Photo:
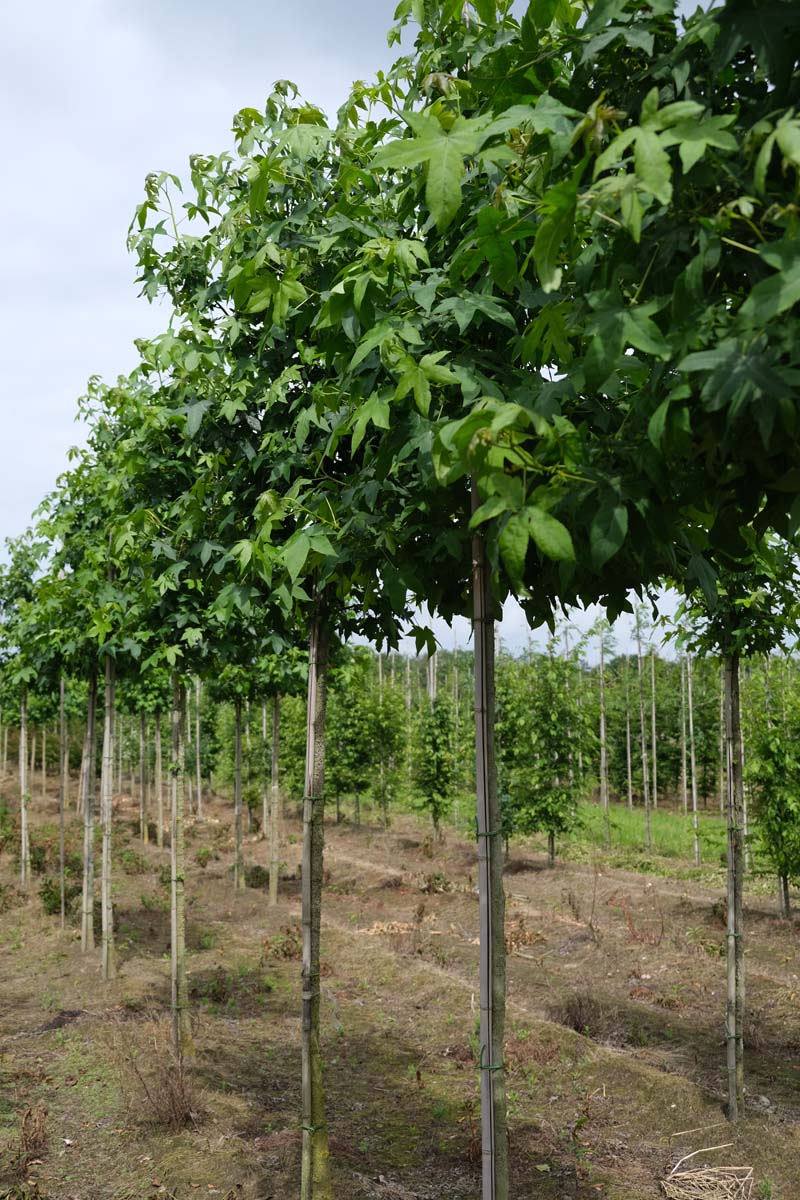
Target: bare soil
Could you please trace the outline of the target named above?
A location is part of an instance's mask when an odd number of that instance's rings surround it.
[[[123,795],[116,800],[115,900],[120,969],[117,981],[101,983],[98,955],[81,956],[75,917],[62,933],[57,916],[45,916],[37,876],[27,898],[18,893],[13,833],[0,857],[0,1195],[19,1200],[131,1200],[208,1195],[230,1200],[294,1200],[298,1196],[300,1127],[299,824],[286,820],[280,904],[271,911],[263,888],[232,889],[231,805],[217,798],[188,830],[188,938],[195,1025],[189,1072],[194,1092],[188,1125],[177,1134],[155,1124],[130,1059],[153,1088],[166,1067],[163,1028],[169,1001],[169,893],[159,878],[169,852],[137,842],[135,802]],[[507,1061],[514,1200],[605,1197],[609,1200],[646,1200],[660,1195],[659,1180],[676,1159],[698,1148],[734,1143],[705,1157],[710,1163],[753,1166],[762,1197],[800,1200],[800,1046],[798,924],[778,920],[764,895],[749,896],[746,915],[749,1025],[747,1115],[734,1130],[724,1119],[724,912],[719,891],[653,876],[564,862],[549,870],[540,846],[517,847],[507,869],[509,976]],[[479,1180],[475,847],[452,833],[438,846],[418,820],[402,817],[386,832],[373,826],[330,825],[327,832],[323,967],[326,1079],[336,1194],[351,1200],[478,1200]],[[45,849],[47,874],[57,873],[56,797],[33,802],[33,842]],[[21,1125],[28,1109],[44,1127],[45,1141],[21,1161]],[[252,837],[245,846],[248,866],[267,864],[266,844]],[[81,829],[70,821],[69,850],[77,852]],[[205,868],[196,859],[201,848],[213,852]],[[0,791],[17,807],[11,780]]]

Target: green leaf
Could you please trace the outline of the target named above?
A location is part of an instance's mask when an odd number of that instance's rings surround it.
[[[634,164],[636,175],[643,187],[665,205],[669,204],[672,196],[672,169],[669,156],[662,146],[658,135],[649,129],[640,129],[637,134],[634,147]]]
[[[450,139],[443,139],[443,143],[438,153],[432,155],[429,163],[426,190],[426,202],[439,232],[443,232],[450,224],[458,212],[461,205],[461,190],[465,172],[463,154]]]
[[[198,432],[202,423],[203,417],[208,410],[212,403],[210,399],[203,399],[192,404],[187,407],[187,433],[190,438],[194,438]]]
[[[515,586],[519,587],[523,579],[527,549],[530,535],[527,514],[513,514],[506,522],[501,532],[499,540],[499,547],[501,556],[510,578]]]
[[[696,580],[700,587],[710,608],[714,609],[718,606],[717,579],[716,572],[706,559],[699,555],[695,555],[690,558],[687,568],[687,578]]]
[[[561,285],[562,269],[560,263],[559,250],[573,230],[577,196],[578,180],[577,175],[571,180],[560,183],[546,193],[542,202],[549,211],[539,228],[534,242],[533,253],[534,262],[543,290],[547,293],[557,290]]]
[[[656,449],[660,448],[663,437],[666,421],[671,401],[668,397],[658,407],[651,417],[648,426],[648,438]]]
[[[530,0],[526,15],[538,30],[547,30],[552,23],[559,5],[559,0]]]
[[[800,256],[793,266],[771,276],[755,285],[740,310],[740,316],[755,321],[762,325],[800,302]]]
[[[546,557],[558,561],[575,561],[575,551],[571,535],[563,523],[538,506],[531,506],[525,512],[530,533],[538,547]]]
[[[626,507],[614,500],[610,503],[604,503],[594,516],[590,528],[590,548],[593,566],[599,570],[619,551],[623,544],[628,530],[628,513]]]
[[[296,581],[302,570],[308,557],[310,546],[309,538],[305,531],[301,530],[287,543],[283,550],[282,557],[284,564],[292,582]]]
[[[484,25],[494,24],[496,17],[496,0],[471,0],[480,18]]]

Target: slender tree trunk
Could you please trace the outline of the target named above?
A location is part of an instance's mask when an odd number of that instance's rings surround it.
[[[8,773],[8,743],[9,731],[7,723],[3,729],[2,758],[2,770],[4,778]]]
[[[472,575],[475,671],[476,779],[480,924],[480,1061],[482,1129],[482,1200],[508,1200],[509,1177],[504,1050],[506,971],[504,934],[505,904],[502,870],[502,820],[498,797],[495,752],[495,643],[488,568],[483,538],[478,533],[472,539]],[[479,503],[477,489],[473,483],[472,506],[474,512]]]
[[[28,785],[27,706],[27,693],[24,688],[21,695],[20,712],[19,757],[21,848],[21,886],[26,889],[29,887],[31,874],[30,844],[28,821],[28,804],[29,800]]]
[[[600,728],[599,732],[600,748],[600,788],[601,802],[604,814],[605,836],[606,845],[609,849],[611,844],[608,775],[606,727],[605,684],[604,669],[604,639],[601,631],[600,638],[600,671],[599,675],[600,689]]]
[[[626,726],[626,759],[627,781],[627,798],[629,811],[633,809],[633,781],[632,758],[631,724],[630,711],[630,699],[628,677],[628,668],[626,659],[625,668],[625,704]]]
[[[683,657],[680,661],[681,706],[680,750],[681,760],[681,774],[680,778],[682,809],[685,816],[688,812],[688,792],[687,759],[686,716],[686,664]]]
[[[726,743],[726,721],[724,721],[724,662],[720,661],[720,781],[718,781],[718,792],[720,792],[720,811],[723,816],[726,811],[727,798],[726,777]],[[765,705],[769,715],[769,695]]]
[[[553,831],[548,831],[548,865],[551,869],[555,867],[556,858],[555,845],[555,835]]]
[[[160,711],[155,713],[155,765],[156,787],[156,813],[157,819],[156,838],[158,849],[163,848],[164,815],[163,790],[163,759],[162,736],[162,720]]]
[[[94,665],[90,672],[88,683],[87,725],[86,744],[86,763],[83,779],[82,799],[84,823],[82,903],[81,948],[84,954],[95,949],[94,926],[94,855],[95,777],[97,690],[97,670]]]
[[[184,718],[186,690],[176,673],[173,677],[171,795],[171,837],[170,841],[171,879],[171,988],[173,1044],[176,1057],[181,1060],[189,1048],[191,1035],[186,962],[185,918],[185,849],[184,826],[185,784],[185,739]]]
[[[117,733],[118,737],[117,792],[122,794],[123,788],[123,753],[124,731],[123,721],[121,716],[118,721],[118,726]]]
[[[303,947],[302,970],[302,1159],[301,1200],[332,1200],[329,1160],[329,1143],[325,1103],[320,1035],[320,939],[324,841],[324,790],[325,734],[329,632],[325,599],[318,596],[310,633],[305,788],[303,822],[302,907]]]
[[[199,676],[195,679],[195,763],[197,802],[196,812],[198,820],[203,820],[202,757],[201,748],[201,704],[202,686]]]
[[[28,779],[29,793],[28,799],[31,799],[33,790],[35,786],[35,769],[37,738],[37,733],[34,727],[31,731],[31,748]]]
[[[46,799],[47,771],[47,727],[45,722],[42,728],[41,774],[41,798]]]
[[[743,794],[739,682],[739,655],[729,654],[724,659],[728,832],[727,998],[726,1025],[728,1080],[728,1117],[732,1122],[744,1113],[743,1028],[745,994],[744,967],[743,898]]]
[[[643,672],[642,666],[641,637],[638,610],[636,616],[636,632],[639,697],[641,750],[643,793],[645,812],[646,838],[646,847],[649,853],[652,849],[651,811],[649,791],[647,742],[646,733]]]
[[[59,750],[60,772],[59,795],[59,864],[61,929],[65,929],[66,919],[65,866],[65,813],[67,760],[66,733],[65,696],[66,683],[62,673],[59,685]]]
[[[701,856],[699,833],[697,775],[696,762],[696,748],[694,728],[693,677],[693,657],[688,656],[686,665],[687,675],[690,766],[691,770],[691,787],[694,843],[694,860],[696,868],[700,866]]]
[[[245,887],[245,875],[243,862],[242,841],[242,700],[237,696],[234,707],[235,725],[234,733],[235,741],[234,752],[235,756],[234,769],[234,825],[235,847],[234,870],[234,886],[237,890]]]
[[[270,784],[266,769],[267,755],[268,721],[267,704],[265,700],[262,704],[262,754],[261,759],[263,763],[264,771],[262,802],[261,840],[266,840],[269,835],[269,814]]]
[[[652,806],[657,809],[658,798],[657,781],[657,733],[656,710],[656,682],[655,659],[655,649],[651,647],[651,737],[652,759]]]
[[[145,753],[146,743],[146,720],[144,710],[140,713],[139,730],[139,809],[140,838],[145,845],[148,841],[148,824],[146,806],[146,757]]]
[[[102,843],[101,894],[102,933],[102,978],[106,980],[116,978],[116,959],[113,924],[112,879],[112,839],[113,805],[115,673],[115,662],[108,653],[105,658],[104,721],[103,748],[101,778],[101,807],[103,832]]]
[[[278,898],[280,841],[280,809],[279,764],[280,704],[280,696],[276,692],[272,704],[271,774],[269,819],[270,823],[269,836],[270,849],[269,872],[269,907],[276,907]]]
[[[779,910],[781,917],[788,919],[791,915],[791,907],[788,876],[783,875],[779,875]]]

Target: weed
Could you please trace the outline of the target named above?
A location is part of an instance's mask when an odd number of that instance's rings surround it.
[[[197,941],[198,949],[203,950],[212,950],[216,944],[216,936],[211,930],[204,930],[199,932]]]
[[[772,1182],[769,1178],[765,1177],[759,1182],[757,1189],[757,1195],[760,1200],[774,1200],[775,1195]]]
[[[150,870],[150,866],[146,859],[140,854],[131,848],[126,848],[121,852],[120,859],[120,864],[124,873],[130,875],[145,874]]]
[[[210,861],[219,857],[210,847],[204,846],[198,849],[195,855],[195,860],[202,869],[205,869]]]
[[[615,1008],[600,1000],[590,991],[574,991],[562,1000],[555,1001],[547,1006],[548,1019],[596,1040],[606,1040],[617,1034],[619,1027],[619,1014]]]
[[[261,865],[257,864],[245,869],[245,881],[247,886],[256,889],[266,889],[269,884],[269,871]]]
[[[125,1036],[114,1038],[113,1051],[123,1103],[131,1118],[175,1132],[195,1123],[199,1115],[199,1100],[193,1080],[182,1058],[176,1055],[173,1048],[170,1023],[163,1020],[155,1020],[137,1036],[131,1036],[130,1027],[126,1028]]]
[[[40,884],[39,895],[46,915],[55,915],[61,912],[61,890],[59,880],[48,877]],[[65,883],[65,911],[69,914],[81,890],[81,885],[76,883]]]
[[[299,960],[302,956],[302,932],[299,925],[287,926],[280,932],[265,939],[262,944],[263,956],[287,960]]]

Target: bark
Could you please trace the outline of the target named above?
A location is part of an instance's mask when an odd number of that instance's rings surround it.
[[[728,846],[727,991],[726,1028],[728,1082],[728,1117],[732,1122],[744,1114],[743,1026],[745,997],[743,915],[743,793],[738,654],[728,654],[724,661]]]
[[[86,746],[86,766],[83,774],[82,799],[84,823],[82,902],[81,944],[82,952],[87,953],[95,949],[94,928],[94,829],[95,807],[95,765],[97,686],[97,672],[94,666],[89,674],[88,691]]]
[[[719,762],[718,793],[720,813],[724,815],[726,810],[727,796],[725,774],[725,762],[726,758],[725,741],[726,726],[725,721],[725,667],[723,661],[720,665],[719,710]],[[767,711],[769,714],[769,704],[767,700]]]
[[[687,681],[690,761],[691,777],[692,813],[694,839],[694,858],[695,866],[699,868],[701,859],[698,814],[698,797],[696,759],[696,749],[694,727],[693,680],[693,661],[690,655],[687,660]]]
[[[60,889],[60,906],[61,928],[65,929],[66,913],[65,880],[65,826],[64,819],[65,815],[67,756],[66,739],[65,692],[65,680],[62,674],[60,679],[59,690],[59,752],[60,772],[59,795],[59,867]]]
[[[324,841],[324,791],[325,733],[329,631],[324,598],[318,596],[310,636],[305,787],[303,814],[302,912],[303,946],[302,973],[302,1155],[301,1200],[332,1200],[329,1160],[329,1142],[326,1116],[320,1034],[320,939]]]
[[[681,657],[680,664],[681,696],[681,724],[680,733],[681,789],[682,809],[685,816],[688,812],[688,783],[687,760],[686,713],[686,661]]]
[[[146,720],[143,710],[140,714],[139,735],[139,810],[140,837],[143,843],[148,843],[148,826],[146,806]]]
[[[155,764],[156,786],[156,811],[157,819],[156,838],[158,848],[163,848],[164,812],[163,793],[163,760],[162,737],[162,727],[161,712],[155,712]]]
[[[102,978],[106,980],[116,978],[116,958],[113,927],[112,872],[113,777],[114,771],[114,740],[115,664],[113,658],[107,654],[105,660],[104,725],[101,779],[102,847],[101,886],[102,946]]]
[[[261,840],[267,840],[269,833],[269,815],[270,793],[270,784],[266,769],[266,764],[268,729],[268,721],[267,704],[263,701],[262,706],[262,745],[263,749],[262,758],[264,766],[264,777],[262,799]]]
[[[627,791],[628,809],[633,810],[633,781],[630,706],[630,700],[627,673],[627,663],[625,670],[626,678],[625,682],[626,690],[626,699],[625,703],[626,721],[626,758],[627,780]]]
[[[651,651],[651,736],[652,762],[652,807],[657,808],[658,799],[657,782],[657,733],[656,710],[656,686],[655,663],[655,652],[654,647]]]
[[[789,888],[789,881],[787,876],[781,875],[779,878],[779,903],[781,916],[788,919],[791,915],[791,906]]]
[[[648,852],[652,850],[651,814],[650,806],[648,760],[645,716],[644,689],[641,644],[641,637],[638,613],[637,611],[636,622],[637,662],[638,670],[641,750],[643,793],[645,812],[646,836],[646,845]]]
[[[173,1043],[176,1058],[180,1061],[189,1049],[191,1035],[186,960],[185,915],[185,848],[184,825],[185,790],[185,735],[184,718],[186,690],[176,674],[173,678],[172,735],[171,840],[171,991]]]
[[[505,904],[502,870],[502,821],[498,797],[494,736],[495,714],[495,638],[484,540],[476,533],[472,542],[475,669],[476,781],[480,924],[480,1062],[482,1133],[482,1200],[508,1200],[509,1176],[505,1073],[503,1061],[506,993],[506,968],[504,934]],[[479,503],[477,490],[473,484],[472,501],[473,512]]]
[[[600,793],[604,816],[606,846],[611,847],[608,776],[606,725],[605,685],[604,668],[604,640],[601,632],[600,639],[600,669],[599,674],[600,696],[599,732],[600,748]]]
[[[245,880],[242,849],[242,701],[237,696],[234,707],[235,725],[234,809],[235,841],[234,874],[234,886],[237,890],[245,887]]]
[[[556,859],[555,848],[555,836],[553,832],[549,830],[548,835],[548,864],[550,868],[554,868]]]
[[[198,676],[195,681],[195,765],[197,798],[196,803],[197,820],[203,820],[202,759],[201,750],[201,682]]]
[[[21,884],[24,889],[29,886],[31,877],[30,844],[28,821],[28,803],[30,798],[28,792],[27,716],[27,694],[24,689],[21,696],[20,715],[19,756],[20,806],[21,840]]]
[[[269,830],[270,848],[269,875],[269,907],[277,906],[279,875],[280,832],[279,751],[280,717],[280,697],[277,693],[273,698],[272,714],[270,806],[269,816],[270,826]]]
[[[45,723],[42,729],[41,773],[41,796],[43,800],[46,796],[47,768],[47,728]]]
[[[9,730],[7,724],[3,730],[2,768],[2,772],[4,777],[8,774],[8,744]]]

